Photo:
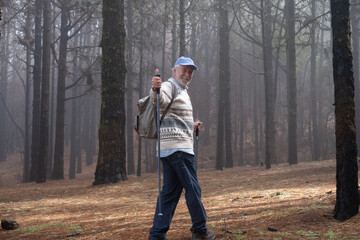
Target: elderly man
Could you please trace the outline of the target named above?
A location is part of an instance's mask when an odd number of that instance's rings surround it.
[[[201,189],[197,178],[193,147],[193,133],[196,128],[200,129],[202,123],[193,121],[193,110],[190,98],[187,92],[188,84],[191,82],[194,72],[197,68],[192,59],[185,57],[180,57],[176,62],[172,70],[172,77],[168,81],[163,83],[160,77],[156,76],[152,77],[152,89],[149,91],[155,105],[157,97],[156,90],[161,89],[159,94],[161,111],[162,113],[172,98],[172,88],[176,86],[177,94],[170,108],[162,122],[160,129],[160,152],[160,156],[163,166],[163,187],[160,195],[161,201],[158,198],[153,224],[153,226],[150,231],[149,239],[167,239],[166,233],[169,229],[175,210],[183,189],[185,189],[185,193],[186,203],[190,213],[192,221],[192,239],[204,239],[208,240],[216,238],[214,232],[207,229],[206,223],[207,219],[206,213],[203,205],[201,201]],[[162,216],[159,216],[159,202],[161,202]],[[158,68],[154,74],[159,73]]]

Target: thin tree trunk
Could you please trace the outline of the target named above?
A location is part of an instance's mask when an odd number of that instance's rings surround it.
[[[44,0],[43,3],[43,16],[44,14],[43,23],[43,47],[42,70],[41,93],[41,107],[40,130],[40,148],[38,165],[37,172],[36,182],[39,183],[46,182],[46,171],[48,159],[48,154],[49,120],[49,103],[50,69],[50,61],[51,39],[51,2]]]
[[[72,97],[75,98],[71,100],[71,112],[70,133],[70,154],[69,179],[74,179],[76,176],[77,148],[80,146],[77,146],[78,141],[77,140],[77,128],[78,122],[77,124],[78,118],[78,109],[76,96],[78,95],[77,90],[78,86],[73,86],[72,89]],[[72,67],[73,69],[73,81],[75,81],[77,77],[76,71],[77,73],[78,69],[78,60],[74,58]],[[76,35],[74,39],[74,48],[76,48],[80,46],[79,42],[78,44],[79,39],[79,35]],[[74,56],[78,55],[75,51]]]
[[[287,77],[288,81],[287,91],[288,107],[288,164],[297,164],[298,160],[297,157],[297,97],[296,74],[296,59],[295,36],[295,0],[288,0],[287,3],[288,10],[287,17],[287,53],[288,73]]]
[[[36,179],[37,163],[39,158],[40,138],[40,106],[41,92],[40,88],[41,82],[41,57],[42,53],[41,38],[41,31],[42,9],[42,0],[35,0],[35,44],[34,57],[33,80],[33,106],[32,135],[31,156],[31,160],[30,181],[35,181]]]
[[[134,157],[134,147],[133,140],[134,142],[133,126],[134,122],[133,115],[133,82],[134,76],[132,67],[133,57],[133,9],[132,5],[133,1],[129,0],[127,2],[126,12],[128,21],[127,22],[127,52],[127,79],[126,83],[127,107],[126,129],[127,141],[127,153],[128,175],[135,174]],[[140,18],[143,18],[142,14],[140,14]]]
[[[176,8],[178,0],[173,0],[173,6],[172,23],[172,32],[171,30],[172,36],[172,63],[175,63],[177,58],[177,33],[176,35],[177,23],[176,19],[177,15],[176,12]]]
[[[49,153],[48,157],[47,174],[47,178],[51,178],[52,173],[53,169],[53,165],[54,147],[54,143],[55,117],[55,96],[56,88],[55,71],[56,71],[54,67],[52,67],[51,76],[51,83],[50,104],[50,113],[49,134]],[[52,30],[52,38],[55,39],[56,26],[53,23]],[[55,66],[55,57],[52,57],[52,65]],[[55,11],[53,8],[52,13],[52,15],[55,16]]]
[[[24,151],[24,155],[23,178],[23,183],[29,182],[29,175],[31,155],[31,144],[30,142],[31,132],[30,114],[31,106],[31,51],[30,46],[27,46],[26,51],[26,76],[25,99],[25,124],[24,128],[25,128]],[[26,42],[31,40],[31,5],[28,3],[26,13],[26,19],[25,38]],[[0,111],[0,115],[2,114]]]
[[[310,100],[311,100],[310,104],[312,132],[312,158],[316,161],[320,159],[320,146],[318,130],[319,129],[318,118],[318,107],[317,89],[318,89],[316,77],[316,58],[317,54],[316,47],[316,39],[315,35],[316,29],[316,22],[313,22],[311,30],[311,77],[310,96]],[[311,10],[313,20],[316,16],[316,1],[312,0]]]
[[[65,83],[67,70],[66,61],[67,56],[68,30],[68,8],[69,0],[65,0],[62,5],[61,14],[61,30],[59,51],[58,70],[58,75],[57,98],[56,125],[55,142],[54,161],[54,165],[52,175],[52,179],[64,179],[64,139],[65,101]]]
[[[184,4],[185,0],[180,0],[179,3],[179,10],[180,22],[179,27],[180,25],[179,38],[180,50],[179,55],[181,56],[185,56],[186,54],[185,37],[185,8]]]
[[[271,169],[271,163],[274,162],[275,154],[274,150],[275,148],[275,113],[273,84],[272,69],[272,59],[271,20],[271,1],[265,1],[265,7],[264,4],[264,0],[261,1],[262,9],[262,26],[263,51],[264,67],[265,101],[265,159],[266,169]]]
[[[143,14],[141,14],[140,19],[141,17],[140,24],[140,29],[141,27],[140,34],[140,47],[139,52],[140,56],[139,69],[139,86],[138,84],[139,92],[139,98],[140,100],[143,96],[143,63],[144,59],[143,48],[144,41],[143,43],[143,31],[144,33],[143,24]],[[141,154],[142,148],[142,138],[140,137],[138,137],[138,152],[137,171],[137,176],[141,176],[142,166],[142,157],[141,159],[142,152]]]

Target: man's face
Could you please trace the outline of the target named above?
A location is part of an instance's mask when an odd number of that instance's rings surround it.
[[[180,65],[179,68],[175,69],[174,70],[174,78],[182,84],[186,86],[187,85],[189,84],[192,78],[194,70],[192,66],[188,66]]]

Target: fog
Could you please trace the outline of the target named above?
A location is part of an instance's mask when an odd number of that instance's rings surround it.
[[[133,127],[137,110],[136,101],[149,93],[152,77],[157,67],[164,82],[169,78],[174,63],[179,56],[190,56],[199,69],[195,74],[188,90],[194,109],[194,117],[204,123],[199,142],[199,167],[221,169],[225,167],[256,165],[270,168],[273,164],[302,162],[335,158],[335,126],[330,3],[324,0],[296,0],[293,9],[285,0],[247,0],[227,1],[203,0],[186,0],[181,7],[178,1],[134,0],[125,2],[125,15],[126,45],[125,49],[126,71],[126,85],[124,102],[126,107],[126,141],[127,171],[129,175],[155,171],[157,167],[155,155],[155,140],[139,140]],[[18,160],[22,173],[18,178],[19,182],[36,181],[37,161],[42,153],[47,157],[47,178],[57,179],[74,178],[82,172],[82,166],[96,164],[98,148],[98,132],[101,103],[101,64],[102,2],[93,0],[55,0],[50,3],[49,34],[50,51],[47,55],[43,53],[45,26],[42,1],[2,0],[0,59],[0,162]],[[355,90],[359,90],[359,4],[354,0],[351,9],[352,35],[354,66]],[[44,63],[48,62],[48,103],[43,107],[48,109],[48,150],[44,153],[40,133],[41,126],[42,81],[44,74]],[[360,99],[355,98],[358,107]]]

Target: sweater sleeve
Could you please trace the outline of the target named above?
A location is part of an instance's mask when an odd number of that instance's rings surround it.
[[[172,96],[172,84],[168,81],[162,83],[162,87],[160,89],[160,108],[166,108],[166,106],[170,103]],[[150,90],[149,94],[152,99],[153,104],[156,105],[157,103],[157,93],[151,89]]]

